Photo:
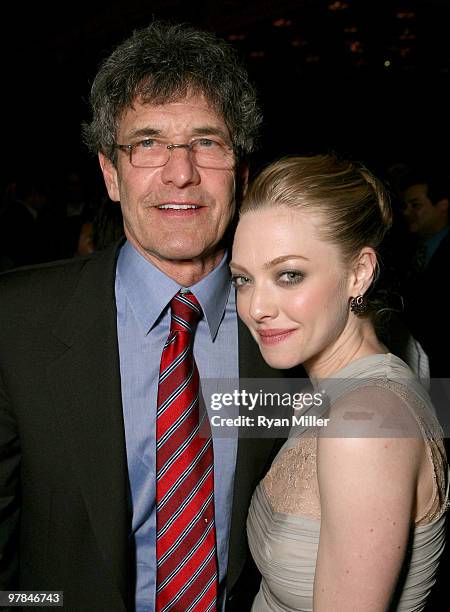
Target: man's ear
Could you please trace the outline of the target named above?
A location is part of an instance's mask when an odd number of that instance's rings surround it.
[[[246,194],[248,189],[249,169],[248,164],[244,163],[241,165],[240,172],[241,178],[242,198],[244,198]]]
[[[100,165],[104,179],[108,194],[111,200],[116,202],[120,201],[120,193],[119,189],[118,180],[117,170],[115,166],[110,159],[106,157],[103,153],[99,152],[98,156]]]
[[[364,295],[366,291],[370,288],[375,278],[378,266],[376,253],[372,247],[364,247],[354,261],[350,278],[350,286],[349,288],[350,296],[355,297],[359,295]]]
[[[442,198],[436,203],[436,207],[439,207],[440,211],[444,214],[448,215],[449,209],[449,198],[445,197],[443,198]]]

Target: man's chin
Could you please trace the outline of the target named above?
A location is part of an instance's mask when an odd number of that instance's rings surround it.
[[[215,255],[216,251],[212,249],[192,248],[187,248],[185,246],[182,248],[176,248],[166,249],[159,253],[159,258],[163,261],[167,261],[180,264],[184,263],[204,261]]]
[[[177,245],[155,250],[157,249],[146,248],[140,251],[142,255],[156,266],[164,271],[168,267],[175,267],[181,269],[185,267],[193,266],[198,267],[198,266],[205,267],[210,271],[219,265],[224,253],[224,249],[217,246],[211,248],[195,245],[191,246],[185,245],[181,247]]]

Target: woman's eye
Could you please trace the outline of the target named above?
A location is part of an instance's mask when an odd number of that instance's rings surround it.
[[[282,272],[278,276],[278,280],[283,284],[290,285],[294,285],[300,283],[304,277],[300,271],[292,270]]]
[[[247,277],[242,275],[233,275],[231,279],[232,285],[236,288],[238,288],[246,285],[251,280]]]

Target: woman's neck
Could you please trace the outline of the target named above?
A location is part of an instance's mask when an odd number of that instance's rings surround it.
[[[331,376],[354,361],[363,357],[370,355],[388,353],[387,347],[378,340],[373,325],[369,319],[359,319],[354,324],[345,329],[333,345],[329,347],[303,364],[310,378],[314,380],[321,379]]]

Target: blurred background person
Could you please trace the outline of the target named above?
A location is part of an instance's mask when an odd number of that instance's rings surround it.
[[[18,178],[14,183],[14,188],[9,195],[8,200],[3,211],[0,215],[0,254],[2,258],[4,269],[46,262],[56,258],[58,253],[57,244],[57,235],[48,206],[48,191],[45,182],[38,176],[29,175]]]
[[[121,209],[118,205],[105,197],[99,205],[95,215],[83,223],[80,230],[77,249],[75,255],[87,255],[95,251],[104,249],[118,241],[124,235],[123,220]]]
[[[414,336],[419,340],[429,357],[431,377],[450,378],[448,351],[450,340],[448,317],[450,306],[450,298],[445,286],[448,275],[450,263],[449,208],[449,177],[444,173],[411,171],[402,180],[402,209],[405,226],[411,240],[410,262],[403,281],[403,291],[405,302],[405,318]]]

